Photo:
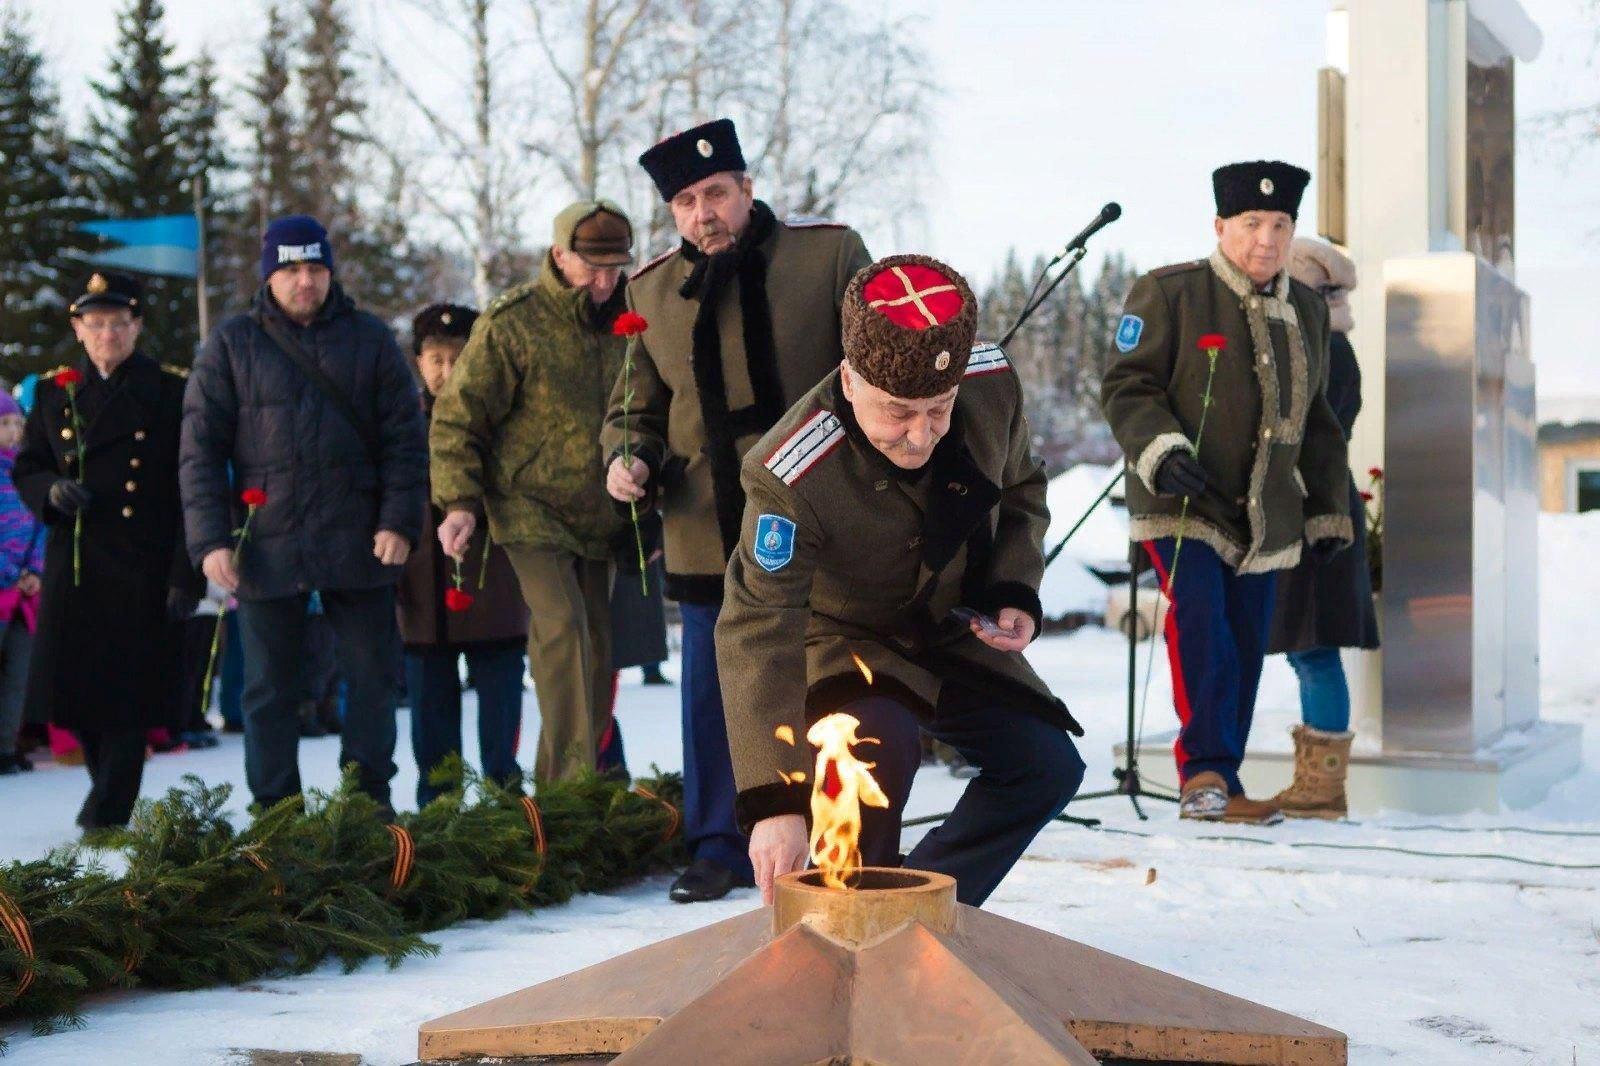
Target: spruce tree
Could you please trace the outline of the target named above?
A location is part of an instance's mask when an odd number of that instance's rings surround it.
[[[405,174],[395,165],[377,166],[360,124],[363,110],[358,79],[351,58],[351,31],[341,0],[306,0],[306,29],[299,46],[305,59],[296,71],[303,102],[302,122],[296,139],[294,197],[288,203],[294,210],[315,215],[326,227],[335,246],[340,283],[361,306],[391,320],[407,315],[427,297],[422,264],[430,256],[410,248],[405,204]]]
[[[204,50],[195,60],[184,103],[184,145],[186,172],[202,179],[205,223],[203,238],[207,261],[207,298],[211,325],[217,322],[219,312],[244,307],[254,289],[256,235],[250,226],[244,190],[240,187],[238,170],[228,150],[221,128],[224,112],[214,60]]]
[[[108,82],[92,84],[101,106],[92,116],[83,145],[90,192],[97,210],[110,217],[131,219],[193,213],[185,138],[190,126],[184,107],[186,68],[173,59],[173,46],[166,40],[162,0],[128,0],[120,15]],[[163,363],[189,364],[198,341],[195,289],[192,279],[146,276],[146,315],[140,349]]]
[[[43,70],[43,62],[18,16],[0,14],[0,171],[6,178],[0,186],[0,374],[11,382],[65,360],[73,345],[65,310],[84,274],[83,256],[94,240],[74,227],[90,216],[81,195],[75,194],[69,144],[59,123],[57,97]]]
[[[278,3],[270,3],[267,9],[257,68],[247,87],[253,136],[250,164],[251,199],[257,237],[271,218],[288,213],[287,204],[299,201],[296,168],[295,125],[289,98],[292,73],[288,55],[289,29]]]

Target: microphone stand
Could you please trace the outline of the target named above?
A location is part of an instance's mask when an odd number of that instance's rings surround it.
[[[1053,258],[1045,267],[1046,274],[1065,258],[1067,264],[1041,293],[1026,305],[1014,323],[999,341],[998,346],[1003,350],[1027,321],[1043,304],[1061,283],[1076,267],[1086,255],[1085,245],[1078,244]]]

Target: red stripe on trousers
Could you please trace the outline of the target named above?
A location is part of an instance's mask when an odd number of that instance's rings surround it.
[[[1193,714],[1182,669],[1177,621],[1177,607],[1168,574],[1151,539],[1141,542],[1157,573],[1159,586],[1164,590],[1170,604],[1164,620],[1164,629],[1170,673],[1172,678],[1174,706],[1180,722],[1180,730],[1173,746],[1173,751],[1180,784],[1186,779],[1185,768],[1190,756],[1183,744],[1183,732],[1189,724]]]

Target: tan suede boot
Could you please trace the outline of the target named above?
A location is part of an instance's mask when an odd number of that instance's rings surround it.
[[[1291,730],[1295,744],[1295,771],[1292,783],[1272,799],[1288,817],[1338,819],[1347,816],[1346,782],[1353,732],[1332,733],[1318,730],[1306,725],[1296,725]]]

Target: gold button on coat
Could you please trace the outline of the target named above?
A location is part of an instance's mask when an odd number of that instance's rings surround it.
[[[130,493],[136,492],[137,484],[135,481],[130,480],[125,483],[125,490]]]
[[[142,430],[136,430],[133,436],[135,441],[142,441],[146,439],[146,431]]]
[[[132,518],[134,511],[131,506],[126,506],[122,508],[121,513],[124,518]]]
[[[130,459],[129,464],[132,469],[139,469],[142,465],[142,460],[136,457]]]
[[[63,428],[60,432],[60,436],[65,440],[71,440],[74,435],[73,430],[69,428]]]

